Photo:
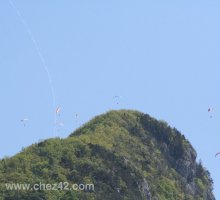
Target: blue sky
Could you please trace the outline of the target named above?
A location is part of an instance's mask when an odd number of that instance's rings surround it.
[[[0,1],[0,67],[1,113],[0,117],[1,125],[0,156],[13,155],[19,152],[22,148],[40,140],[56,136],[67,137],[71,132],[94,116],[112,109],[119,109],[123,108],[139,110],[149,114],[158,119],[163,119],[183,133],[193,145],[204,165],[211,173],[214,183],[216,199],[220,199],[220,193],[217,189],[220,185],[220,175],[219,171],[220,159],[214,157],[215,153],[219,151],[220,119],[220,66],[220,2],[214,0],[208,1],[191,1],[187,0],[183,2],[171,1],[148,1],[140,0],[136,1],[122,0],[102,1],[98,0],[90,1],[51,1],[33,1],[21,0],[13,2],[23,17],[20,17],[9,1]],[[57,106],[62,107],[59,120],[63,122],[63,127],[57,127],[54,133],[54,113]],[[111,98],[116,95],[120,95],[119,105]],[[210,106],[214,108],[212,119],[207,111]],[[30,119],[25,126],[19,121],[23,118]],[[49,70],[49,74],[52,80],[52,86],[50,82],[45,67]],[[30,30],[37,43],[37,47],[31,37]],[[54,100],[52,95],[51,86],[54,92]],[[40,55],[36,49],[40,48]],[[74,117],[78,113],[78,120]],[[28,26],[24,26],[24,21]]]

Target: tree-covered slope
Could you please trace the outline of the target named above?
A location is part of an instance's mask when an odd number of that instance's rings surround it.
[[[121,199],[126,200],[213,200],[215,199],[212,193],[212,181],[208,172],[201,164],[196,162],[196,152],[190,144],[179,131],[174,128],[169,127],[165,122],[155,120],[148,115],[135,111],[123,110],[118,111],[111,111],[95,118],[77,130],[65,139],[56,138],[47,140],[33,145],[25,149],[20,153],[13,157],[9,158],[5,158],[0,161],[0,199],[9,200],[21,199],[24,200],[37,199],[56,200],[66,200],[70,199],[79,200],[117,200]],[[52,184],[62,182],[68,182],[71,186],[73,183],[94,184],[94,190],[81,191],[65,190],[62,187],[57,190],[41,190],[36,191],[26,190],[7,190],[5,184],[8,183],[27,183],[32,185],[38,183],[47,183]]]

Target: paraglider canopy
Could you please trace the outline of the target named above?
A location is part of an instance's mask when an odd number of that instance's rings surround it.
[[[212,112],[213,110],[213,108],[209,107],[208,110],[208,112]]]
[[[57,107],[56,112],[56,114],[59,114],[61,110],[61,107]]]
[[[215,154],[215,156],[216,158],[219,154],[220,156],[220,152],[219,152]]]
[[[29,121],[29,119],[25,118],[20,120],[22,122]]]
[[[56,108],[56,114],[59,118],[60,117],[61,107],[60,106]]]

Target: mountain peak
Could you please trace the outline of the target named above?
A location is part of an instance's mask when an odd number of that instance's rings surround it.
[[[169,126],[166,122],[157,120],[146,114],[137,111],[129,110],[113,110],[96,117],[71,134],[67,139],[50,139],[31,146],[19,154],[9,159],[3,159],[0,163],[0,183],[27,180],[31,183],[35,181],[47,182],[64,181],[71,183],[76,182],[86,182],[93,183],[95,187],[95,191],[91,192],[68,192],[58,191],[51,193],[48,191],[37,191],[35,195],[44,199],[56,199],[58,195],[62,199],[72,199],[73,194],[75,200],[86,199],[98,199],[115,200],[119,199],[138,200],[166,199],[181,200],[213,200],[215,199],[212,193],[212,181],[208,172],[201,164],[196,162],[196,152],[187,139],[176,129]],[[17,193],[11,194],[1,185],[0,190],[6,199],[15,199]],[[18,199],[34,199],[29,192],[21,191]]]

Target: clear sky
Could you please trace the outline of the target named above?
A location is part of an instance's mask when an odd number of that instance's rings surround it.
[[[0,157],[15,155],[24,147],[40,140],[56,136],[67,137],[71,132],[94,116],[112,109],[119,109],[123,108],[140,110],[158,119],[163,119],[182,132],[195,148],[204,165],[211,173],[214,183],[216,199],[220,199],[220,158],[214,158],[215,153],[220,151],[220,44],[220,2],[216,0],[174,1],[118,0],[104,1],[98,0],[64,1],[44,0],[32,1],[24,0],[14,1],[15,9],[8,0],[0,1],[0,70],[1,112],[0,116],[1,126]],[[63,123],[63,127],[57,126],[53,132],[55,107],[61,106],[61,112],[57,119]],[[120,95],[119,105],[112,98],[116,95]],[[20,122],[24,117],[29,119],[25,126]],[[207,111],[209,107],[213,107],[213,118]],[[50,82],[46,69],[48,69],[52,84]]]

